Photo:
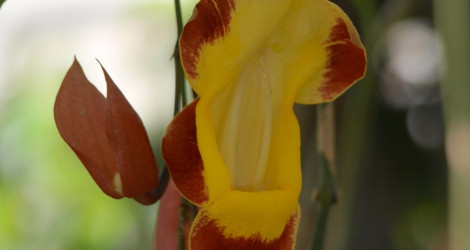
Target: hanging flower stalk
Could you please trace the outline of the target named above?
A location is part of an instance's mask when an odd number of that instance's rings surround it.
[[[293,103],[313,104],[332,101],[364,76],[366,64],[365,51],[356,30],[349,19],[340,8],[326,0],[260,0],[256,1],[240,0],[201,0],[197,5],[191,19],[186,25],[180,39],[181,60],[187,79],[200,98],[189,105],[171,122],[163,139],[162,150],[173,180],[181,194],[200,208],[190,231],[190,248],[194,250],[205,249],[292,249],[295,244],[295,238],[300,212],[298,201],[301,185],[300,158],[300,132],[293,110]]]

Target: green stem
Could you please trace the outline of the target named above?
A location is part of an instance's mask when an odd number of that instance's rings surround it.
[[[174,1],[175,6],[175,10],[177,25],[177,40],[174,51],[173,58],[174,56],[175,74],[175,92],[174,113],[175,116],[179,112],[181,108],[181,104],[186,107],[187,103],[184,72],[182,68],[181,63],[179,47],[179,39],[181,35],[183,28],[182,14],[181,9],[181,5],[179,0]]]
[[[334,103],[329,103],[327,104],[322,104],[317,106],[317,158],[318,160],[317,167],[319,171],[319,187],[316,191],[316,201],[317,218],[315,223],[313,241],[311,247],[312,250],[323,250],[325,240],[329,214],[331,206],[337,201],[336,192],[333,177],[334,163],[335,159],[334,126]]]
[[[320,154],[319,157],[319,167],[321,172],[320,176],[321,180],[320,189],[319,187],[316,200],[317,204],[318,213],[317,219],[315,224],[315,228],[312,246],[311,250],[323,250],[326,234],[328,218],[331,206],[337,201],[336,192],[334,187],[333,176],[330,170],[330,165],[324,154]]]
[[[181,90],[182,96],[182,103],[183,107],[187,106],[188,102],[187,91],[186,85],[183,77],[183,82],[181,84],[183,85],[181,86],[182,92]]]
[[[195,206],[184,198],[181,198],[181,203],[179,209],[179,219],[180,219],[178,231],[179,237],[179,241],[178,248],[179,250],[183,250],[187,249],[186,245],[187,235],[188,229],[192,222],[195,215],[194,210],[195,212]]]
[[[166,165],[164,165],[163,168],[163,170],[160,175],[158,185],[156,189],[152,191],[152,195],[156,197],[156,200],[160,200],[165,192],[167,188],[169,180],[169,174],[168,169]]]
[[[179,0],[174,1],[177,26],[177,40],[174,51],[175,79],[175,92],[174,115],[175,115],[184,107],[188,104],[187,92],[184,73],[181,62],[179,46],[179,39],[182,33],[183,27],[182,13],[181,9],[181,5]],[[186,229],[189,223],[191,223],[193,218],[192,213],[192,204],[191,204],[183,198],[180,207],[179,219],[180,219],[179,225],[178,240],[178,250],[185,250],[187,245],[186,238]]]

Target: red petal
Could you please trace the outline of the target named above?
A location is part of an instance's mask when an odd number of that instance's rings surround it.
[[[196,69],[197,61],[200,49],[204,44],[209,43],[224,35],[228,30],[231,17],[231,12],[234,8],[234,4],[233,0],[214,1],[208,0],[202,0],[197,3],[190,21],[185,25],[184,32],[184,36],[181,36],[180,44],[182,60],[183,65],[186,72],[191,78],[196,78],[197,74]]]
[[[209,199],[203,175],[204,168],[197,142],[195,116],[195,109],[199,99],[196,100],[184,108],[173,120],[169,125],[162,141],[162,151],[163,155],[171,174],[172,179],[179,190],[187,199],[196,204],[200,205]]]
[[[143,204],[153,204],[156,200],[150,192],[156,188],[158,184],[158,171],[157,166],[148,137],[147,133],[141,119],[114,83],[103,67],[107,86],[106,121],[106,134],[113,149],[117,162],[122,184],[122,189],[124,196],[133,198]]]
[[[105,129],[105,98],[87,79],[82,69],[76,59],[66,75],[63,81],[55,101],[54,112],[55,121],[58,129],[62,137],[77,155],[99,187],[108,195],[114,198],[121,198],[124,196],[118,192],[113,184],[113,180],[114,176],[117,172],[117,165],[115,160],[113,151],[106,136]]]
[[[266,241],[262,240],[261,235],[253,235],[247,238],[241,237],[232,238],[228,235],[224,235],[223,229],[218,226],[216,220],[211,218],[204,213],[202,209],[196,220],[191,233],[190,240],[191,250],[223,249],[226,250],[237,250],[241,249],[252,250],[292,250],[295,244],[295,236],[300,215],[297,211],[293,214],[287,223],[281,235],[277,238],[270,241]]]
[[[365,51],[362,46],[355,44],[353,39],[352,41],[347,26],[343,19],[338,19],[336,25],[334,26],[327,42],[332,44],[327,47],[329,61],[326,66],[327,72],[323,75],[324,79],[319,89],[322,94],[323,99],[328,100],[332,99],[349,87],[356,81],[365,75],[366,61]]]

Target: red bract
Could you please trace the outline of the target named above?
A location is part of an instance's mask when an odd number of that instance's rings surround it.
[[[117,199],[124,197],[132,198],[144,205],[152,204],[160,198],[153,191],[158,187],[158,169],[146,131],[140,118],[103,68],[107,84],[107,99],[102,95],[87,79],[79,63],[75,59],[73,64],[66,75],[58,92],[54,108],[54,115],[57,127],[61,136],[76,154],[100,188],[108,195]]]

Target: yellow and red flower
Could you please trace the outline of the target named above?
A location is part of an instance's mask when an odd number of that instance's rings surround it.
[[[162,150],[174,183],[183,196],[201,208],[192,226],[190,236],[190,246],[192,250],[207,249],[292,249],[295,244],[295,238],[300,212],[298,201],[301,185],[300,156],[300,132],[293,110],[293,103],[314,104],[334,100],[365,74],[366,62],[365,50],[357,32],[347,15],[337,6],[326,0],[201,0],[197,5],[191,19],[186,25],[180,39],[180,48],[183,67],[189,82],[200,98],[189,105],[171,122],[163,139]]]

